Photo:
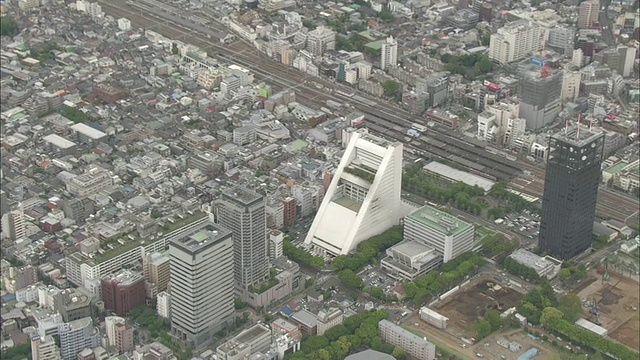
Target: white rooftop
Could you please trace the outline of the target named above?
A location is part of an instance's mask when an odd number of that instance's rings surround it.
[[[43,139],[44,141],[62,149],[67,149],[77,145],[73,142],[56,134],[49,134],[51,135],[44,136]]]
[[[433,161],[423,167],[424,170],[438,174],[448,179],[455,181],[459,181],[471,186],[477,185],[488,193],[495,184],[495,182],[467,172],[459,170],[444,164],[434,161]]]
[[[106,134],[101,131],[100,131],[85,124],[81,123],[77,123],[70,128],[94,140],[97,140],[106,136]]]

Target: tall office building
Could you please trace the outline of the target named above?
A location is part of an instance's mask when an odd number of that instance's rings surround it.
[[[400,204],[402,174],[403,146],[398,142],[391,142],[367,133],[366,128],[354,132],[334,176],[305,240],[306,245],[311,243],[316,254],[333,256],[344,255],[354,250],[360,242],[380,233],[399,223],[401,209]]]
[[[234,315],[234,294],[233,273],[234,249],[231,231],[210,222],[206,222],[179,237],[174,238],[169,244],[171,275],[171,330],[173,335],[188,345],[198,347],[209,342],[217,332],[232,324]]]
[[[521,66],[519,70],[518,97],[520,100],[519,117],[526,119],[527,129],[532,130],[537,130],[553,122],[561,111],[561,97],[563,77],[562,71],[529,64],[530,65]]]
[[[620,55],[618,71],[618,73],[624,77],[630,77],[633,73],[633,68],[636,57],[637,52],[637,48],[629,46],[618,46],[617,50]]]
[[[61,358],[60,353],[52,336],[48,336],[42,337],[36,333],[31,334],[31,352],[32,356],[31,360],[60,360]]]
[[[549,142],[548,151],[549,155],[546,174],[542,207],[542,213],[539,237],[539,249],[559,259],[568,260],[585,251],[590,247],[592,240],[592,231],[601,172],[601,163],[604,146],[604,134],[597,130],[592,130],[582,125],[568,128],[552,136]]]
[[[217,222],[222,226],[231,231],[233,235],[233,264],[235,285],[239,287],[244,296],[248,287],[256,285],[266,280],[269,275],[268,262],[269,256],[265,204],[264,197],[243,187],[238,186],[223,192],[220,200],[216,201],[217,215]]]
[[[322,55],[325,51],[330,50],[334,50],[336,41],[336,32],[329,28],[322,26],[320,26],[313,30],[308,33],[307,42],[307,49],[312,55],[317,56]]]
[[[396,40],[391,36],[390,36],[382,42],[381,47],[380,67],[383,71],[389,67],[395,67],[397,64],[397,58],[398,44]]]
[[[493,60],[502,63],[507,63],[524,59],[529,53],[540,50],[542,43],[541,34],[541,30],[539,26],[523,19],[511,22],[496,31],[498,32],[491,35],[490,40],[489,57]]]
[[[578,23],[577,24],[579,29],[587,29],[592,27],[594,23],[598,21],[598,17],[600,9],[600,4],[599,0],[588,0],[584,1],[580,4],[579,11]]]
[[[77,356],[83,349],[88,348],[92,349],[100,345],[100,336],[94,328],[92,320],[90,317],[80,319],[76,320],[60,325],[58,329],[58,333],[60,340],[60,345],[62,360],[75,360]]]
[[[3,233],[7,236],[13,241],[23,241],[26,237],[26,221],[24,215],[23,209],[20,203],[16,209],[6,213],[3,217],[2,225],[2,229]]]

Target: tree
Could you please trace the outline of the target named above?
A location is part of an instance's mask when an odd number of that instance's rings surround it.
[[[355,273],[351,270],[347,269],[342,271],[339,274],[339,278],[342,283],[347,286],[356,289],[361,289],[364,284],[363,280]]]
[[[395,17],[391,11],[386,10],[382,10],[379,14],[379,18],[385,23],[391,23],[395,21]]]
[[[487,320],[483,319],[479,320],[478,320],[474,323],[473,327],[476,333],[476,337],[479,339],[485,338],[487,336],[491,334],[492,330],[491,325]]]
[[[491,331],[495,331],[499,330],[502,326],[503,324],[503,320],[499,311],[494,309],[487,311],[485,315],[485,319],[488,321],[491,326]]]
[[[398,360],[406,360],[407,356],[405,351],[401,348],[399,347],[395,347],[392,353],[390,354]]]
[[[391,80],[387,80],[382,84],[384,92],[384,95],[390,98],[397,98],[399,93],[400,93],[400,85],[395,81]]]
[[[568,321],[573,323],[581,317],[583,310],[582,303],[579,297],[575,294],[568,294],[560,298],[558,308],[564,315],[564,318]]]
[[[5,16],[0,17],[0,36],[12,36],[18,33],[18,27],[17,23],[13,17],[9,15],[5,15]]]
[[[553,327],[554,324],[563,319],[563,313],[559,310],[553,307],[546,307],[542,312],[542,314],[540,318],[540,323],[545,326],[548,327]]]

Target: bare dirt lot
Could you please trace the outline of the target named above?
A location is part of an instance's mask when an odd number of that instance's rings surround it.
[[[483,316],[487,310],[496,309],[500,311],[504,311],[516,305],[519,300],[523,298],[522,294],[512,289],[496,283],[492,277],[482,277],[475,280],[450,296],[433,306],[433,310],[449,318],[447,331],[453,334],[472,336],[472,326],[475,320]]]
[[[608,330],[610,337],[636,350],[640,350],[640,341],[637,335],[640,330],[640,310],[639,297],[640,285],[635,281],[610,273],[610,279],[607,283],[602,281],[602,275],[593,270],[590,275],[597,277],[598,280],[581,290],[577,295],[583,300],[596,301],[598,305],[599,319],[601,326]],[[585,318],[591,321],[595,321],[595,317],[590,314],[588,309],[585,309]]]

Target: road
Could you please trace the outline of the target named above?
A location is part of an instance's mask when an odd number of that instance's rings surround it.
[[[612,1],[613,0],[604,0],[601,6],[601,10],[598,18],[600,25],[601,29],[602,39],[608,46],[615,46],[615,38],[613,32],[613,23],[609,19],[608,9]]]
[[[337,90],[350,92],[354,90],[324,79],[310,76],[276,61],[258,51],[250,45],[240,41],[230,45],[224,45],[217,41],[209,40],[205,34],[191,29],[202,26],[184,21],[178,24],[163,18],[154,17],[141,9],[134,9],[123,0],[101,0],[100,3],[107,14],[116,18],[127,17],[133,25],[155,31],[173,39],[185,41],[199,47],[213,56],[224,58],[253,70],[257,80],[266,81],[280,89],[295,89],[298,102],[317,107],[326,106],[326,101],[331,100],[341,103],[349,102],[358,110],[368,115],[367,120],[372,123],[371,129],[385,137],[391,137],[398,140],[404,138],[404,132],[416,121],[415,117],[403,109],[384,104],[377,99],[359,100],[336,94]],[[481,145],[470,145],[471,140],[456,135],[451,131],[434,131],[409,144],[405,144],[408,150],[417,153],[424,152],[433,157],[446,159],[460,164],[474,173],[491,174],[501,180],[509,180],[522,170],[528,170],[536,175],[537,180],[519,191],[540,197],[543,189],[544,169],[523,160],[513,162],[489,153]],[[638,208],[638,202],[631,201],[606,191],[601,197],[597,212],[622,222]],[[207,27],[213,27],[217,32],[220,27],[211,22]]]

